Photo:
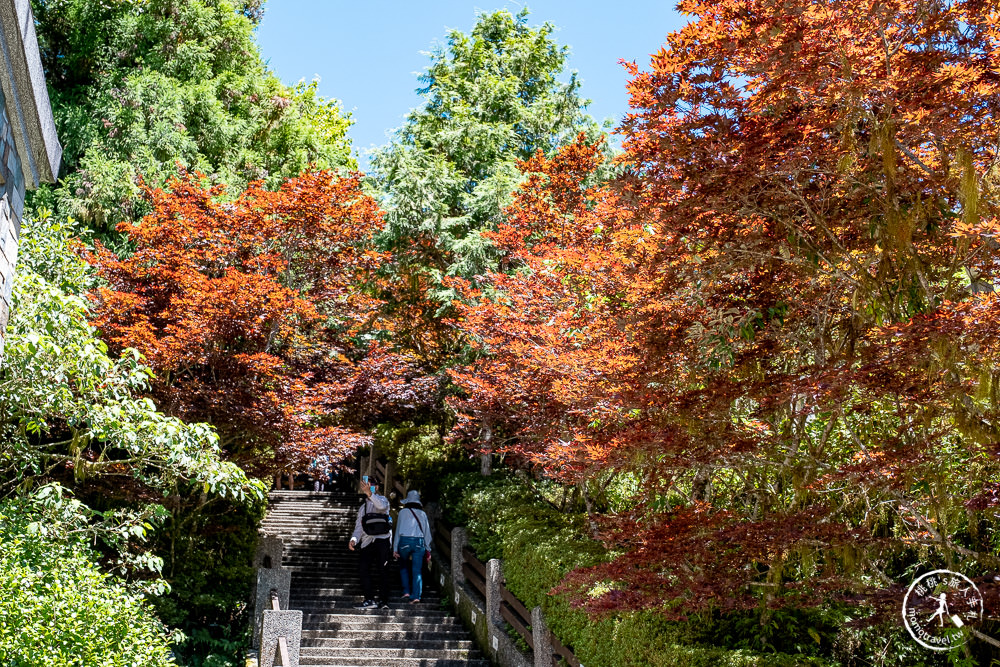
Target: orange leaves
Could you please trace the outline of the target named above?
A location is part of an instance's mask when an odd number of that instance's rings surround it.
[[[290,179],[276,192],[267,191],[257,182],[233,200],[219,187],[205,187],[200,175],[182,174],[165,189],[146,190],[155,211],[141,221],[120,226],[136,249],[130,256],[118,257],[100,245],[92,258],[108,285],[97,292],[97,324],[114,347],[136,346],[159,375],[153,388],[164,408],[182,417],[214,423],[230,448],[243,457],[269,447],[284,465],[325,452],[341,458],[364,437],[337,424],[343,393],[342,379],[352,374],[350,336],[374,316],[379,304],[364,288],[383,258],[368,243],[381,226],[381,214],[374,200],[361,192],[359,176],[339,177],[321,170]]]

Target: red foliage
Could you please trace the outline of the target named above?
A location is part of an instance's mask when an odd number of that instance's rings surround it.
[[[354,359],[362,355],[351,338],[373,318],[380,303],[366,294],[365,283],[383,258],[370,248],[369,239],[382,223],[376,202],[361,192],[359,176],[340,178],[329,172],[315,172],[288,181],[275,193],[256,183],[235,199],[227,200],[221,187],[205,187],[200,176],[183,174],[165,189],[146,190],[155,211],[139,222],[119,225],[136,251],[122,258],[99,246],[93,260],[108,285],[97,291],[97,324],[114,348],[137,347],[157,374],[152,391],[162,409],[189,420],[208,421],[216,426],[225,446],[253,466],[266,467],[272,451],[276,465],[297,466],[323,452],[338,460],[351,454],[367,437],[341,423],[344,395],[356,371]]]
[[[846,580],[890,583],[886,545],[898,553],[919,546],[940,560],[992,558],[978,523],[993,520],[991,494],[1000,472],[993,443],[1000,442],[998,268],[996,173],[1000,83],[993,64],[1000,53],[1000,14],[988,3],[726,0],[680,3],[695,19],[653,56],[649,72],[630,65],[632,113],[624,120],[624,175],[611,187],[586,187],[598,162],[597,148],[580,142],[550,160],[535,158],[522,165],[528,177],[494,239],[507,253],[507,273],[488,276],[474,306],[460,306],[460,325],[480,344],[482,358],[453,375],[465,390],[458,435],[473,442],[488,425],[489,446],[519,455],[550,475],[577,482],[626,473],[641,485],[647,519],[616,518],[637,535],[636,547],[613,563],[584,574],[586,581],[617,580],[621,588],[589,601],[597,607],[655,606],[656,590],[677,596],[683,611],[784,600],[805,581],[816,593],[839,588]],[[782,566],[811,543],[832,545],[828,575]],[[653,508],[667,498],[708,504],[665,517]]]

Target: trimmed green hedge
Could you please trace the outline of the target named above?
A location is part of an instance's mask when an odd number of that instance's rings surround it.
[[[734,619],[707,618],[675,623],[651,612],[621,614],[614,618],[591,619],[584,611],[572,607],[564,596],[549,594],[569,570],[596,564],[609,556],[605,547],[587,536],[584,514],[565,514],[536,496],[535,491],[514,476],[498,474],[486,479],[474,472],[447,476],[442,484],[442,503],[447,521],[467,528],[470,545],[481,559],[502,558],[507,586],[529,608],[541,605],[551,630],[588,667],[721,667],[789,667],[795,665],[829,665],[828,661],[815,655],[818,650],[809,632],[801,631],[800,646],[791,646],[795,653],[769,652],[741,647]],[[733,646],[718,646],[719,640],[727,637]],[[828,624],[821,632],[827,636],[836,629]],[[790,637],[777,637],[786,644]]]

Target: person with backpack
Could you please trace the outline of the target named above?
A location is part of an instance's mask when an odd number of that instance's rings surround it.
[[[404,599],[414,603],[420,602],[422,591],[422,568],[424,560],[430,560],[431,550],[431,538],[429,522],[426,514],[423,510],[418,491],[411,489],[404,500],[404,505],[398,514],[398,525],[393,542],[393,557],[401,560],[400,569]]]
[[[355,609],[388,609],[389,589],[387,571],[392,539],[391,518],[389,514],[389,500],[378,493],[379,485],[377,479],[364,476],[362,485],[364,493],[367,497],[358,511],[353,533],[348,545],[350,551],[360,548],[359,561],[359,572],[364,599]],[[379,599],[375,598],[371,572],[374,565],[379,592]]]

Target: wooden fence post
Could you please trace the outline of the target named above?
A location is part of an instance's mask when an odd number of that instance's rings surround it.
[[[388,461],[385,467],[386,472],[385,475],[383,496],[390,497],[394,490],[395,465],[392,461]]]

